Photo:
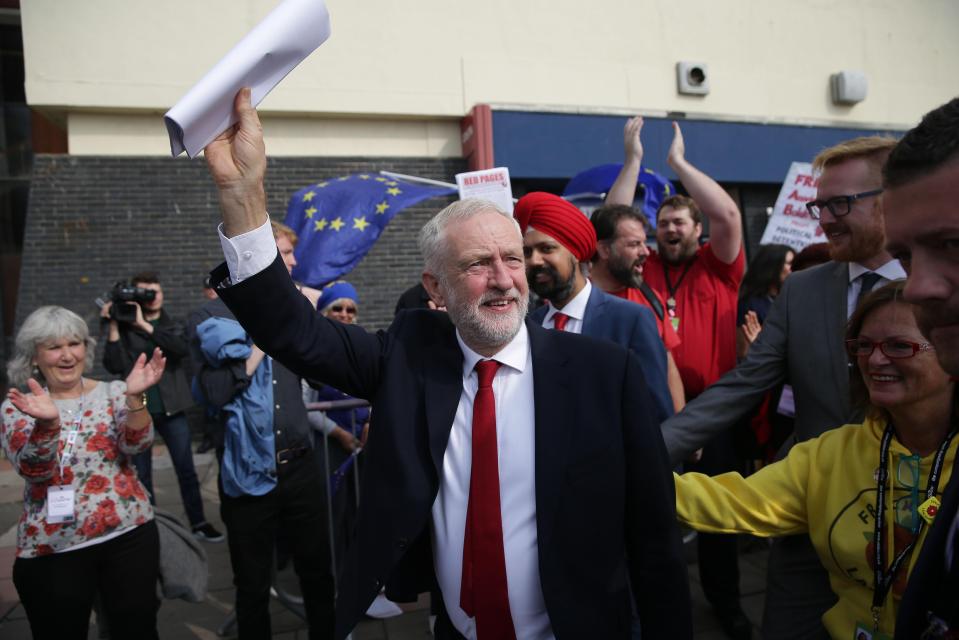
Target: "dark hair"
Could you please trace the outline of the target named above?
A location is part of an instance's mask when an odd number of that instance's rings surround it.
[[[883,171],[883,180],[885,188],[894,188],[916,180],[933,172],[951,160],[959,158],[959,98],[955,98],[925,115],[919,125],[907,132],[893,149],[888,158]]]
[[[906,279],[901,279],[890,282],[866,295],[858,304],[848,321],[845,336],[845,340],[858,338],[865,320],[879,308],[895,302],[910,307],[914,306],[903,298],[903,292],[906,285]],[[853,406],[864,410],[867,416],[877,418],[889,419],[888,412],[872,404],[856,358],[850,357],[850,390]],[[953,403],[953,414],[956,415],[959,407],[959,399],[956,394],[959,393],[959,386],[954,390]]]
[[[793,249],[787,245],[777,244],[760,245],[750,261],[739,290],[739,301],[766,295],[772,286],[779,287],[780,283],[779,278],[786,260],[787,255],[791,252],[795,253]]]
[[[792,271],[797,272],[830,261],[829,246],[828,242],[822,242],[808,245],[796,254],[792,266]]]
[[[156,272],[141,272],[134,275],[131,279],[131,284],[135,286],[139,284],[159,284],[160,282]]]
[[[649,222],[645,215],[637,209],[631,206],[614,204],[602,206],[593,211],[590,220],[596,232],[598,241],[610,241],[615,239],[618,226],[621,220],[628,219],[639,222],[647,232],[651,229]]]
[[[698,206],[692,198],[682,195],[675,195],[667,198],[662,202],[656,213],[656,218],[658,223],[659,216],[662,210],[667,207],[675,209],[688,209],[691,217],[694,223],[698,224],[702,224],[702,213]]]

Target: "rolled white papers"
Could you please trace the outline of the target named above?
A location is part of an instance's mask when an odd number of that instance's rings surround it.
[[[208,144],[236,121],[233,109],[235,95],[244,86],[252,87],[252,105],[257,106],[281,80],[329,37],[331,32],[329,15],[324,0],[284,0],[253,29],[230,51],[165,114],[164,119],[170,138],[172,156],[176,157],[185,150],[192,159]]]

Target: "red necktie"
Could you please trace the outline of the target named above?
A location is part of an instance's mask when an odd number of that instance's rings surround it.
[[[492,382],[500,363],[489,359],[476,363],[479,385],[473,407],[472,438],[472,465],[464,544],[460,606],[467,615],[475,618],[478,640],[515,640],[515,634],[509,606],[498,475],[495,408]]]
[[[566,324],[570,318],[569,316],[560,312],[556,312],[553,316],[554,325],[554,329],[561,331],[565,331]]]

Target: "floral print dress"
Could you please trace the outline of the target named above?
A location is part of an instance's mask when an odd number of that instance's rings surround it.
[[[125,382],[100,382],[82,398],[54,400],[61,413],[60,431],[34,430],[35,419],[17,410],[7,399],[1,406],[0,441],[7,456],[26,483],[24,494],[24,511],[18,526],[17,558],[30,558],[64,551],[104,541],[153,519],[153,510],[132,463],[132,456],[150,448],[153,441],[153,424],[139,431],[126,431],[128,411],[125,402]],[[47,491],[50,486],[72,486],[75,493],[75,519],[71,522],[53,523],[47,522]],[[73,446],[67,447],[70,431],[77,431]],[[61,456],[68,447],[67,456],[61,467]]]

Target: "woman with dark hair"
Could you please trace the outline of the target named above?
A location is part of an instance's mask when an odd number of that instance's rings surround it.
[[[760,246],[750,261],[739,290],[737,314],[737,325],[740,329],[737,339],[737,350],[739,357],[743,358],[758,334],[757,328],[761,326],[786,277],[791,273],[791,268],[795,253],[793,249],[786,245],[770,244]],[[748,312],[753,312],[753,317],[747,319]]]
[[[875,637],[891,637],[900,598],[912,566],[936,512],[940,490],[949,481],[956,453],[957,401],[955,383],[940,367],[930,344],[916,326],[913,306],[902,299],[903,281],[895,281],[867,295],[848,322],[846,345],[853,365],[854,397],[866,408],[864,423],[846,425],[794,446],[785,458],[765,467],[746,479],[734,472],[712,477],[691,473],[675,476],[678,518],[685,524],[700,531],[776,536],[808,534],[828,574],[838,602],[822,618],[832,638],[856,638],[862,631]]]

